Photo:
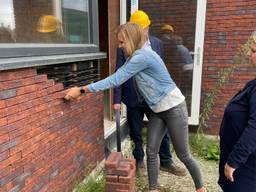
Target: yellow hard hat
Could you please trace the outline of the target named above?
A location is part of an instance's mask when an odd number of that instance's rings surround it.
[[[169,31],[174,32],[174,28],[170,25],[168,24],[164,24],[163,26],[162,24],[161,30],[165,30]]]
[[[60,26],[61,23],[59,21],[55,16],[51,15],[44,15],[40,17],[38,23],[37,27],[37,31],[43,33],[47,33],[56,31]]]
[[[151,23],[151,22],[148,16],[145,12],[141,10],[138,10],[132,14],[130,18],[130,22],[138,24],[144,29],[150,25]]]

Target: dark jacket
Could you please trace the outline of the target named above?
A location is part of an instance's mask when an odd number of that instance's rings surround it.
[[[246,84],[243,90],[234,96],[226,107],[220,130],[220,147],[221,153],[220,157],[219,174],[219,183],[222,188],[225,192],[240,192],[245,191],[256,192],[256,79]],[[232,167],[236,169],[234,173],[234,181],[233,183],[229,181],[225,178],[224,171],[224,166],[226,162]]]
[[[128,107],[135,107],[142,99],[139,95],[138,90],[135,89],[135,85],[136,87],[133,77],[121,85],[120,87],[114,89],[114,104],[119,104],[122,102]],[[152,49],[163,59],[163,45],[161,40],[155,37],[151,36],[149,36],[149,38],[151,45]],[[118,47],[117,51],[116,66],[116,70],[122,66],[125,63],[126,59],[125,55],[122,49]]]

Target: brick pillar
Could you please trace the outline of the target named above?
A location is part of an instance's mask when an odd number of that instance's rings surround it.
[[[128,158],[124,158],[120,152],[112,152],[106,161],[105,168],[106,166],[106,179],[105,192],[135,192],[135,159],[130,157]]]

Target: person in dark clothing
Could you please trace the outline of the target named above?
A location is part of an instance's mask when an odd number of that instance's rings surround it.
[[[127,109],[127,119],[130,130],[130,135],[131,139],[134,143],[133,155],[136,160],[137,169],[145,167],[143,161],[144,157],[143,142],[141,132],[142,134],[143,122],[144,114],[149,118],[151,112],[150,108],[139,93],[136,87],[136,84],[133,78],[131,78],[119,87],[114,89],[114,109],[120,109],[121,103],[122,102],[126,105]],[[181,176],[185,175],[185,169],[176,166],[172,160],[170,149],[170,143],[169,138],[166,133],[161,144],[159,153],[160,161],[160,169],[171,173],[176,175]],[[149,27],[150,21],[146,13],[140,10],[131,15],[130,21],[139,24],[144,30],[148,34]],[[152,36],[148,36],[147,46],[150,46],[163,60],[163,45],[160,39]],[[120,68],[125,63],[126,59],[124,52],[121,48],[117,48],[117,55],[116,70]]]
[[[218,182],[224,192],[240,192],[245,191],[252,192],[256,192],[256,80],[252,80],[240,91],[234,96],[228,104],[224,112],[222,123],[220,129],[220,149],[219,178]]]

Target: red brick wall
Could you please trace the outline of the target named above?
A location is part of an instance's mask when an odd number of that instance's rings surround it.
[[[201,105],[203,104],[203,100],[214,84],[217,80],[219,72],[224,68],[231,65],[233,56],[235,55],[239,47],[246,42],[251,33],[255,30],[256,22],[255,18],[256,14],[256,0],[208,0],[207,7],[206,27],[204,51],[203,73],[202,86],[202,98]],[[256,73],[256,69],[249,65],[242,65],[235,73],[225,88],[224,87],[217,96],[216,104],[214,106],[213,111],[208,122],[208,126],[205,132],[212,134],[218,134],[218,132],[222,117],[224,108],[229,100],[236,91],[244,86],[245,83],[255,77]]]
[[[103,111],[102,94],[98,94],[94,95],[90,94],[86,95],[81,101],[64,103],[62,99],[64,93],[62,84],[56,84],[51,80],[47,79],[46,75],[37,75],[36,69],[19,69],[21,70],[5,71],[0,72],[0,177],[0,191],[3,192],[11,190],[16,191],[55,191],[71,191],[76,181],[81,180],[85,173],[89,172],[96,166],[97,162],[103,160],[104,156],[103,117]]]

